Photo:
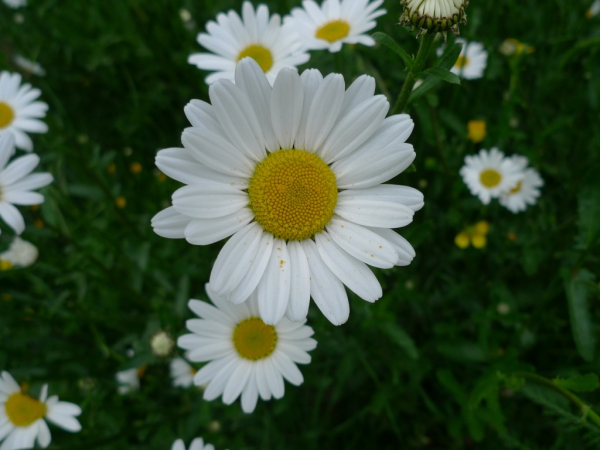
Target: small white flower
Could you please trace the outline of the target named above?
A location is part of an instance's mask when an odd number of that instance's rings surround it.
[[[191,443],[188,450],[215,450],[215,447],[211,444],[204,444],[203,438],[195,438]],[[186,450],[185,445],[182,439],[178,439],[172,444],[171,450]]]
[[[464,39],[458,37],[454,42],[463,44],[462,50],[455,64],[451,69],[451,72],[465,79],[475,79],[482,78],[487,64],[488,53],[485,50],[483,44],[476,42],[468,42]],[[437,55],[441,56],[446,46],[444,45],[437,49]]]
[[[233,305],[213,292],[208,284],[206,290],[215,307],[202,301],[190,300],[188,304],[189,308],[202,319],[189,319],[185,326],[194,333],[181,336],[178,340],[178,345],[189,351],[190,360],[197,362],[209,362],[194,376],[194,384],[200,385],[208,384],[204,392],[204,400],[211,401],[222,395],[224,404],[231,404],[241,395],[242,410],[248,414],[254,411],[259,395],[265,402],[272,397],[279,399],[284,395],[284,379],[297,386],[303,383],[303,375],[295,364],[308,364],[312,359],[307,352],[313,350],[318,343],[310,337],[315,332],[303,322],[294,323],[284,318],[275,326],[265,324],[261,318],[258,309],[258,298],[253,294],[248,301],[238,305]]]
[[[39,254],[37,247],[29,242],[23,240],[19,237],[15,237],[8,250],[0,254],[0,260],[8,261],[10,263],[15,266],[22,267],[28,267],[35,263]]]
[[[16,9],[27,5],[27,0],[3,0],[4,4],[13,9]]]
[[[517,184],[522,178],[522,174],[518,167],[515,167],[511,159],[505,158],[503,153],[496,148],[492,148],[489,152],[482,149],[478,155],[465,156],[465,165],[461,168],[460,173],[464,181],[473,195],[478,196],[482,203],[489,204],[491,199],[500,197],[501,194],[509,190]]]
[[[173,349],[175,344],[173,339],[170,334],[166,332],[161,330],[154,334],[151,339],[150,343],[152,352],[155,356],[160,357],[165,357],[170,355]]]
[[[540,190],[544,183],[543,180],[535,169],[531,168],[527,168],[528,162],[527,158],[522,156],[514,155],[510,158],[515,167],[521,172],[521,180],[508,190],[501,195],[499,200],[500,204],[508,209],[513,213],[517,213],[526,209],[528,205],[533,205],[537,202],[537,198],[541,195]]]
[[[37,76],[45,76],[46,72],[42,66],[38,63],[30,60],[26,58],[21,55],[16,55],[13,60],[16,65],[20,68],[28,72]]]
[[[37,155],[32,154],[23,156],[13,160],[10,164],[6,165],[10,157],[14,152],[14,137],[10,134],[5,134],[0,137],[0,216],[17,234],[21,234],[25,228],[23,216],[14,205],[37,205],[44,202],[44,195],[32,191],[45,186],[53,181],[52,175],[48,173],[38,173],[30,174],[38,164],[40,159]]]
[[[469,3],[469,0],[401,0],[404,10],[400,18],[400,22],[405,26],[411,24],[420,30],[419,35],[429,32],[445,32],[451,29],[457,36],[459,33],[459,24],[466,24],[466,15],[465,10]]]
[[[593,17],[599,14],[600,12],[600,0],[595,0],[586,12],[586,16],[588,19]]]
[[[0,442],[4,441],[0,447],[1,450],[11,450],[33,448],[36,440],[41,447],[45,448],[51,443],[51,435],[46,420],[70,432],[77,432],[81,430],[81,425],[76,418],[82,412],[80,407],[72,403],[59,401],[57,396],[47,397],[47,385],[43,386],[39,400],[32,397],[22,392],[18,384],[8,372],[4,371],[0,374]]]
[[[43,122],[37,119],[45,117],[48,107],[46,103],[34,100],[38,98],[41,94],[41,90],[33,88],[29,83],[21,85],[22,80],[21,75],[17,73],[11,74],[3,70],[0,74],[0,136],[7,134],[13,134],[15,137],[16,147],[28,151],[33,151],[33,144],[31,138],[25,133],[46,133],[49,127]]]
[[[183,358],[179,357],[171,359],[170,366],[170,375],[172,379],[172,385],[176,387],[190,388],[193,384],[193,378],[197,371]]]
[[[301,37],[304,47],[313,50],[327,49],[331,52],[338,52],[344,43],[349,44],[361,44],[372,47],[375,43],[373,38],[365,33],[375,27],[376,23],[374,19],[386,13],[385,9],[376,9],[383,4],[383,0],[376,0],[371,3],[367,0],[325,0],[321,6],[312,0],[303,0],[303,8],[294,8],[291,12],[291,17],[286,17],[285,22],[293,25]]]
[[[250,57],[255,60],[266,75],[271,84],[280,70],[284,68],[294,68],[299,65],[306,63],[310,57],[303,49],[298,35],[290,24],[281,25],[281,17],[276,13],[270,17],[267,5],[259,5],[255,12],[251,2],[244,1],[242,8],[242,18],[232,9],[227,14],[221,13],[217,15],[217,22],[209,21],[206,26],[207,33],[200,33],[197,39],[198,43],[213,53],[199,53],[190,55],[187,61],[201,69],[215,71],[204,79],[208,85],[219,79],[233,80],[237,62],[246,57]]]
[[[139,390],[140,386],[140,380],[146,370],[147,366],[142,366],[138,368],[133,368],[121,371],[116,373],[115,377],[118,384],[118,394],[124,394]]]

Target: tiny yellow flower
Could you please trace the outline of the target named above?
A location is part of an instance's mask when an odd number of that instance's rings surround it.
[[[478,249],[485,247],[487,242],[487,238],[484,235],[476,234],[471,237],[471,242],[473,246],[474,247]]]
[[[133,174],[139,174],[142,170],[142,166],[140,163],[136,162],[135,162],[130,165],[130,172]]]
[[[508,235],[508,239],[512,241],[516,240],[516,234],[512,232],[509,232]]]
[[[499,51],[506,56],[520,56],[524,51],[526,55],[534,52],[535,48],[519,41],[517,39],[509,38],[504,41],[500,46]]]
[[[127,203],[127,200],[122,196],[120,196],[116,198],[115,202],[117,206],[117,207],[122,209],[126,207]]]
[[[470,236],[464,231],[460,233],[455,237],[455,243],[459,248],[464,249],[468,247],[470,243]]]
[[[10,270],[14,267],[12,263],[9,261],[0,259],[0,271],[5,271]]]
[[[115,163],[110,163],[107,167],[107,173],[110,175],[114,175],[116,172],[116,167]]]
[[[44,224],[43,220],[39,219],[35,219],[34,224],[35,227],[38,228],[44,228],[45,224]]]
[[[486,221],[481,221],[474,225],[474,234],[485,235],[487,235],[489,231],[490,227],[489,223]]]
[[[467,125],[468,129],[468,136],[467,134],[468,139],[475,143],[479,143],[483,141],[487,134],[486,127],[486,122],[482,120],[470,120]]]

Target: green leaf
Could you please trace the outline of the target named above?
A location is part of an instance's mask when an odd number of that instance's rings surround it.
[[[390,338],[393,341],[405,351],[411,359],[418,359],[419,355],[418,351],[413,340],[404,329],[397,324],[393,322],[385,322],[382,327],[383,330]]]
[[[423,80],[422,84],[417,87],[417,88],[413,90],[409,97],[408,104],[410,104],[425,94],[435,86],[442,80],[435,76],[429,76]]]
[[[600,387],[600,382],[597,375],[591,372],[590,374],[578,376],[566,379],[554,379],[553,381],[557,386],[577,392],[592,392]]]
[[[593,185],[589,185],[581,191],[578,197],[579,221],[578,225],[586,247],[590,247],[600,235],[600,184],[596,183]]]
[[[455,43],[452,47],[446,49],[442,56],[438,61],[437,66],[438,67],[449,70],[454,66],[462,50],[463,44],[459,43]]]
[[[594,286],[590,282],[594,280],[594,275],[585,269],[581,269],[569,280],[567,280],[565,288],[568,301],[568,308],[572,331],[577,349],[581,357],[588,362],[593,362],[596,340],[593,330],[592,321],[589,310],[588,303],[589,292]]]
[[[455,74],[451,72],[447,69],[440,67],[433,67],[426,70],[425,73],[435,76],[447,82],[454,84],[460,84],[460,78]]]
[[[375,32],[372,36],[376,41],[384,45],[392,50],[398,54],[402,58],[408,69],[412,68],[414,64],[413,58],[396,43],[391,37],[384,33],[380,32]]]
[[[496,374],[492,374],[481,378],[476,385],[471,394],[469,400],[469,408],[474,409],[478,407],[484,398],[487,398],[490,394],[497,393],[499,384],[503,380]]]

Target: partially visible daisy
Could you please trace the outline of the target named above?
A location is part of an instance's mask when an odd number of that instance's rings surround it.
[[[406,169],[416,156],[412,145],[405,143],[415,124],[407,114],[386,116],[390,104],[383,95],[374,95],[375,79],[362,75],[346,89],[342,74],[332,74],[324,78],[317,70],[307,70],[300,76],[295,70],[283,69],[271,87],[255,61],[248,57],[237,65],[235,85],[221,79],[208,89],[212,105],[194,100],[184,109],[193,127],[185,129],[182,138],[184,149],[164,149],[157,154],[156,164],[163,173],[186,184],[173,194],[173,205],[154,216],[151,224],[158,235],[170,238],[185,238],[193,245],[209,245],[233,235],[219,253],[210,276],[211,289],[235,304],[244,302],[257,288],[261,318],[268,324],[275,325],[284,315],[293,322],[306,319],[311,296],[322,313],[334,324],[341,325],[348,320],[350,308],[344,285],[366,301],[373,302],[382,296],[381,286],[368,265],[380,268],[408,265],[416,255],[412,246],[391,228],[407,226],[424,203],[423,194],[414,188],[385,183]]]
[[[600,0],[595,0],[586,12],[586,18],[590,19],[600,13]]]
[[[242,6],[242,18],[232,9],[227,14],[221,13],[217,15],[217,22],[209,21],[206,25],[207,33],[200,33],[197,39],[200,45],[213,53],[197,53],[189,56],[188,62],[195,65],[202,70],[216,71],[205,78],[206,84],[211,84],[219,79],[233,80],[236,66],[239,60],[249,56],[255,60],[266,75],[268,80],[272,83],[280,70],[284,68],[294,68],[299,65],[306,63],[310,57],[303,49],[298,35],[290,24],[281,25],[281,17],[276,13],[270,17],[267,5],[259,5],[255,12],[251,2],[245,1]]]
[[[332,0],[325,0],[320,7],[314,0],[303,0],[303,8],[294,8],[291,12],[291,17],[286,17],[286,22],[292,23],[300,35],[305,48],[313,50],[327,49],[331,52],[338,52],[344,43],[349,44],[362,44],[368,46],[372,46],[376,43],[371,36],[365,33],[375,27],[376,23],[374,19],[386,13],[386,9],[376,9],[383,4],[383,0],[376,0],[369,3],[369,0]]]
[[[29,242],[23,240],[19,237],[15,237],[8,250],[0,254],[0,260],[7,261],[14,266],[25,268],[30,266],[36,262],[39,253],[37,247]]]
[[[208,384],[204,392],[204,400],[211,401],[222,395],[224,404],[231,404],[241,395],[242,410],[248,414],[254,411],[259,396],[266,401],[273,397],[280,400],[284,394],[284,379],[297,386],[303,383],[303,375],[295,364],[307,364],[311,362],[311,357],[307,352],[313,350],[318,343],[310,337],[314,334],[313,329],[302,322],[293,323],[284,318],[275,326],[265,324],[258,311],[258,297],[254,294],[245,302],[239,305],[233,305],[213,292],[208,284],[205,289],[214,306],[202,301],[190,300],[188,304],[190,309],[202,319],[189,319],[185,325],[193,334],[182,335],[177,342],[180,347],[189,350],[190,360],[197,362],[209,362],[194,376],[194,384],[199,385]]]
[[[530,54],[534,52],[535,48],[529,45],[519,41],[517,39],[509,38],[504,41],[499,47],[499,51],[506,56],[511,56],[515,55],[518,56],[525,52],[526,54]]]
[[[23,216],[14,205],[38,205],[44,202],[44,195],[32,191],[45,186],[53,181],[52,175],[48,173],[31,173],[39,163],[40,159],[37,155],[32,154],[19,157],[6,166],[8,160],[14,152],[14,138],[12,134],[5,134],[0,137],[0,216],[17,234],[21,234],[25,228]]]
[[[23,7],[27,5],[27,0],[3,0],[3,3],[9,7],[13,9],[19,9],[17,8]]]
[[[540,189],[544,184],[543,180],[535,169],[531,168],[527,168],[528,162],[528,158],[514,154],[511,158],[513,163],[522,173],[522,177],[520,181],[510,189],[501,195],[499,200],[500,204],[508,209],[513,213],[517,213],[526,209],[528,205],[534,205],[541,194]]]
[[[35,101],[41,94],[41,90],[33,88],[29,83],[21,85],[22,80],[21,75],[17,73],[11,74],[3,70],[0,74],[0,136],[11,132],[15,137],[16,147],[28,151],[33,151],[33,142],[26,132],[33,133],[46,133],[49,127],[43,122],[37,119],[44,118],[49,107],[45,102]]]
[[[46,420],[70,432],[77,432],[81,430],[81,425],[76,418],[82,412],[80,407],[72,403],[59,401],[57,396],[47,397],[48,385],[43,385],[39,400],[30,396],[23,392],[13,377],[8,372],[4,371],[0,373],[0,442],[4,440],[0,450],[11,450],[33,448],[36,442],[44,449],[51,443],[51,435]]]
[[[193,377],[198,371],[190,365],[186,359],[180,357],[176,357],[171,360],[170,365],[170,375],[172,379],[172,385],[176,387],[190,388],[193,384]]]
[[[140,386],[140,380],[144,374],[148,366],[144,365],[137,368],[133,368],[121,371],[116,373],[115,377],[118,384],[118,394],[124,394],[139,390]]]
[[[216,450],[212,444],[204,444],[203,438],[195,438],[191,443],[188,450]],[[171,450],[186,450],[185,445],[182,439],[178,439],[172,444]]]
[[[455,35],[459,34],[459,24],[465,25],[467,21],[467,17],[465,10],[469,3],[469,0],[401,0],[400,3],[404,8],[402,15],[400,17],[400,23],[405,26],[410,24],[419,29],[418,38],[421,34],[442,32],[446,38],[446,31],[451,30]]]
[[[38,63],[30,60],[26,58],[21,55],[16,55],[13,60],[16,65],[23,70],[37,76],[45,76],[46,72],[42,66]]]
[[[450,70],[453,73],[465,79],[475,79],[482,78],[485,69],[487,65],[488,54],[485,50],[483,44],[476,42],[468,42],[464,39],[458,37],[454,42],[463,44],[462,50],[455,64]],[[446,46],[444,45],[437,49],[438,56],[442,55]]]
[[[496,148],[492,148],[489,152],[483,149],[476,155],[470,155],[465,157],[465,165],[461,168],[460,173],[464,181],[473,195],[478,196],[482,203],[489,204],[491,199],[500,197],[501,194],[509,190],[517,184],[522,178],[522,174],[520,169],[516,167],[511,159],[505,157],[503,153]]]

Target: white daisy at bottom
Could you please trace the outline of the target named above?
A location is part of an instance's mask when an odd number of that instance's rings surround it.
[[[522,172],[522,179],[514,186],[509,190],[502,194],[499,199],[500,204],[508,209],[513,213],[517,213],[525,210],[528,205],[534,205],[541,194],[540,189],[544,184],[543,180],[535,169],[527,167],[529,160],[525,157],[517,155],[513,155],[510,159],[515,167]]]
[[[465,157],[465,165],[461,168],[460,173],[465,183],[473,195],[477,196],[485,204],[489,204],[492,198],[497,198],[515,186],[522,179],[523,174],[510,158],[506,158],[503,153],[496,148],[493,148],[489,151],[482,149],[478,155],[469,155]]]
[[[16,237],[5,252],[0,253],[0,261],[6,261],[13,266],[24,268],[33,265],[37,259],[39,254],[37,247],[29,242],[25,241],[18,237]]]
[[[468,42],[464,39],[458,38],[454,41],[463,45],[461,52],[454,65],[450,70],[453,73],[465,79],[477,79],[482,78],[487,64],[488,53],[487,52],[482,44],[478,42]],[[437,55],[441,56],[446,46],[441,46],[437,51]]]
[[[188,388],[193,385],[193,380],[194,376],[198,371],[190,365],[186,359],[180,357],[176,357],[171,360],[170,365],[170,375],[172,379],[172,383],[173,387],[179,387]]]
[[[81,430],[81,426],[76,417],[81,414],[81,408],[73,403],[59,401],[57,396],[47,397],[47,385],[43,386],[39,400],[23,393],[14,378],[8,372],[4,371],[0,373],[0,442],[4,441],[0,447],[0,450],[11,450],[33,448],[36,440],[41,447],[45,448],[51,443],[51,435],[46,420],[70,432],[77,432]]]
[[[303,322],[291,322],[285,317],[275,326],[265,324],[260,317],[256,292],[247,301],[237,305],[233,305],[225,299],[215,294],[207,284],[206,291],[214,306],[200,300],[191,300],[188,304],[191,310],[202,319],[189,319],[185,325],[193,334],[182,335],[177,342],[180,347],[189,350],[189,359],[196,362],[209,362],[194,376],[194,384],[199,385],[208,384],[204,392],[204,400],[211,401],[222,395],[224,404],[232,404],[240,395],[243,412],[250,413],[254,411],[259,396],[266,401],[273,397],[280,400],[284,394],[284,379],[297,386],[303,383],[303,375],[295,364],[307,364],[311,362],[311,357],[307,352],[316,348],[317,342],[311,338],[313,330]]]
[[[212,444],[204,444],[203,438],[195,438],[191,443],[188,450],[216,450]],[[182,439],[178,439],[172,444],[171,450],[186,450],[185,445]]]

